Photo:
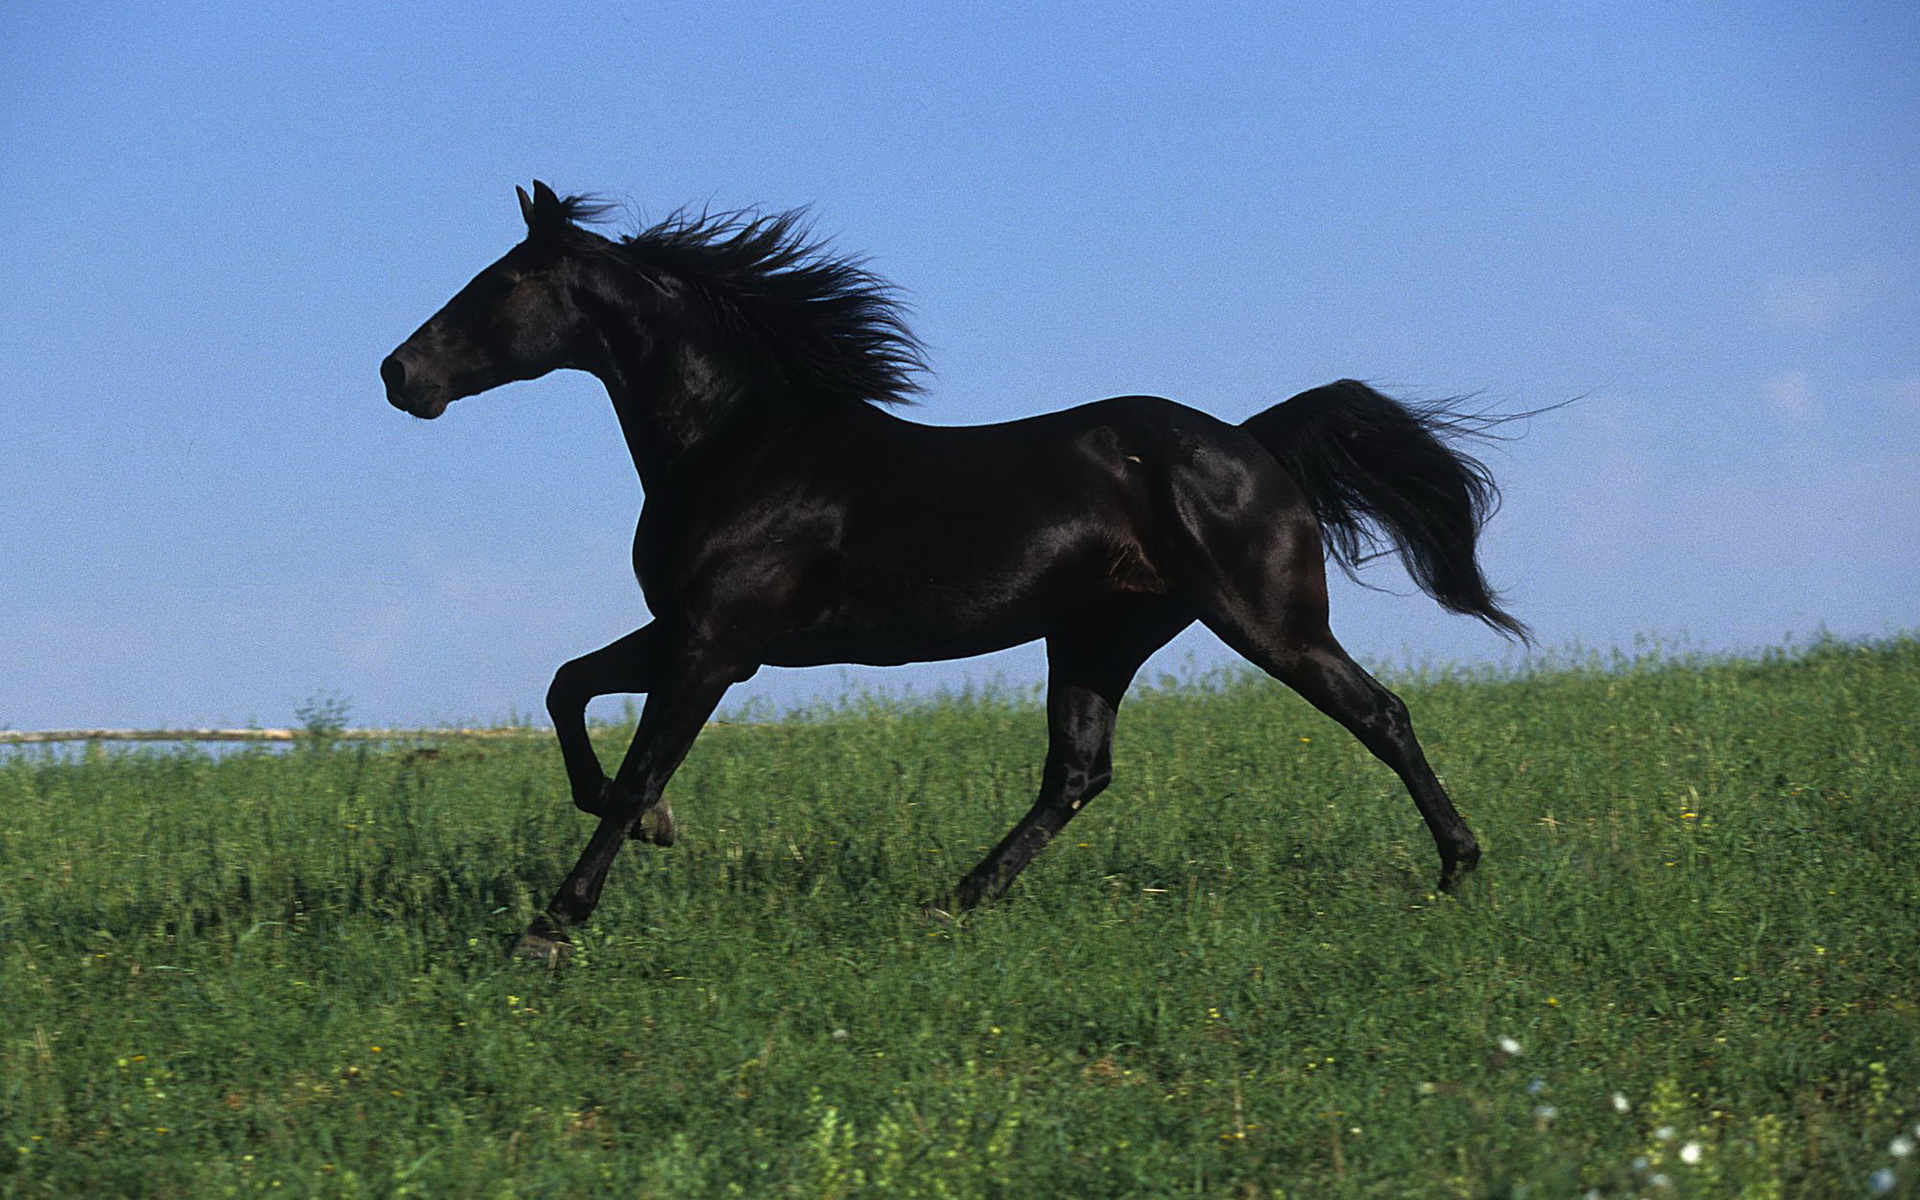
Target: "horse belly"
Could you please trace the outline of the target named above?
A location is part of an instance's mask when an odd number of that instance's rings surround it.
[[[797,667],[845,664],[875,666],[890,666],[973,657],[1016,646],[1044,636],[1045,630],[1024,633],[1002,631],[998,636],[968,635],[951,630],[909,629],[904,627],[868,628],[825,624],[819,628],[785,634],[769,645],[761,656],[766,666]]]
[[[878,546],[848,545],[842,557],[841,602],[829,616],[826,627],[843,636],[869,639],[899,661],[978,654],[1045,636],[1078,613],[1114,596],[1164,593],[1169,587],[1136,537],[1126,530],[1082,518],[1068,522],[1000,526],[989,520],[948,524],[945,534]]]

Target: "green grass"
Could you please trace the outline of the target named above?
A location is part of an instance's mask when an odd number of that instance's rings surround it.
[[[5,757],[0,780],[0,1195],[867,1196],[1866,1196],[1876,1170],[1894,1195],[1915,1196],[1920,1162],[1887,1151],[1920,1117],[1920,641],[1822,645],[1752,661],[1612,662],[1509,677],[1445,672],[1396,682],[1488,858],[1456,899],[1431,894],[1437,856],[1397,780],[1278,684],[1234,678],[1139,693],[1122,714],[1116,782],[994,907],[944,930],[918,916],[1026,809],[1043,755],[1042,719],[1029,699],[988,696],[902,706],[860,705],[787,723],[711,729],[672,785],[681,845],[625,854],[572,964],[558,973],[509,963],[502,951],[570,865],[586,835],[545,739],[419,749]]]

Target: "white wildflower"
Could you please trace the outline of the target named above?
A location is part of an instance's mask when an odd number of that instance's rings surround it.
[[[1503,1035],[1497,1041],[1498,1048],[1503,1052],[1509,1055],[1518,1055],[1522,1053],[1521,1044],[1511,1036]]]
[[[1697,1164],[1702,1156],[1702,1148],[1698,1142],[1689,1141],[1680,1149],[1679,1154],[1681,1161],[1689,1165]]]

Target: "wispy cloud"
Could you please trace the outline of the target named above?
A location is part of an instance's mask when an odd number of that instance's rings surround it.
[[[1762,391],[1769,407],[1796,423],[1810,422],[1817,413],[1817,401],[1813,393],[1807,373],[1803,371],[1793,371],[1764,381]]]
[[[1880,271],[1869,265],[1859,265],[1844,271],[1802,276],[1776,276],[1765,285],[1761,298],[1763,311],[1769,322],[1778,327],[1792,329],[1817,329],[1831,326],[1843,316],[1864,306],[1872,296]]]

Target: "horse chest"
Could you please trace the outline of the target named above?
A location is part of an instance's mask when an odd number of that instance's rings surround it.
[[[836,558],[837,524],[832,515],[787,499],[767,498],[757,503],[710,506],[696,502],[657,505],[650,501],[636,530],[633,551],[634,572],[650,605],[657,613],[670,606],[703,607],[737,602],[727,599],[743,592],[771,597],[789,590],[784,581],[806,579],[808,593],[816,592],[823,565]]]

